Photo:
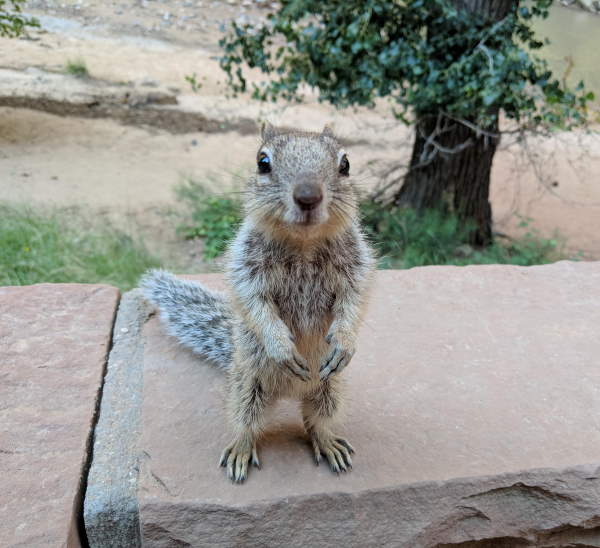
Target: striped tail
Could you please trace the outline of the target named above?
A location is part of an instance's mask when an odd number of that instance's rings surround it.
[[[232,337],[232,311],[225,295],[208,289],[196,282],[179,279],[170,273],[162,270],[151,270],[144,275],[140,281],[140,286],[146,299],[159,309],[161,319],[169,334],[177,338],[180,343],[215,363],[220,368],[226,370],[231,367],[233,350]]]

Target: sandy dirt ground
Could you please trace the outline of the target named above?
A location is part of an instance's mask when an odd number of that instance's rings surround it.
[[[358,186],[367,190],[378,182],[377,171],[391,161],[405,161],[410,150],[411,131],[394,122],[385,103],[372,110],[338,111],[309,97],[304,105],[262,105],[245,98],[228,98],[217,60],[220,25],[232,19],[255,21],[265,16],[267,2],[228,2],[125,0],[118,2],[30,2],[27,11],[41,19],[43,29],[18,40],[0,39],[0,69],[62,73],[68,60],[84,59],[92,82],[117,84],[137,89],[162,90],[175,95],[182,108],[199,109],[224,119],[249,118],[315,130],[330,122],[347,143]],[[202,132],[179,134],[151,127],[124,125],[112,119],[90,119],[55,115],[32,109],[0,107],[0,199],[62,206],[86,205],[96,214],[134,221],[157,247],[173,254],[173,248],[195,260],[196,253],[175,236],[173,209],[179,207],[173,188],[188,177],[225,193],[242,184],[252,168],[258,137],[246,131]],[[583,251],[588,258],[600,258],[600,139],[599,135],[559,134],[548,140],[530,139],[527,149],[506,141],[496,156],[492,177],[492,198],[497,230],[516,235],[520,218],[532,218],[530,226],[549,236],[558,231],[567,239],[570,251]],[[195,74],[202,87],[194,94],[184,76]]]

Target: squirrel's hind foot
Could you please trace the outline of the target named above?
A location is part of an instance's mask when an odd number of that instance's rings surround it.
[[[333,434],[321,435],[312,434],[311,438],[314,454],[314,458],[317,465],[319,465],[324,455],[334,473],[347,472],[352,469],[352,461],[351,456],[355,451],[351,444],[345,439]]]
[[[260,469],[260,463],[257,452],[256,444],[249,443],[245,440],[237,440],[225,448],[221,456],[219,465],[226,468],[227,477],[234,483],[243,483],[247,477],[248,473],[248,465],[251,464]]]

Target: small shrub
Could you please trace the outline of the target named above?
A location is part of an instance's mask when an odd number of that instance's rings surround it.
[[[85,78],[89,76],[89,72],[86,65],[84,60],[80,59],[66,61],[65,72],[69,74],[78,78]]]
[[[383,207],[367,199],[360,204],[364,228],[380,254],[380,268],[408,268],[427,265],[510,264],[525,266],[550,263],[565,257],[564,244],[559,237],[549,239],[543,238],[534,230],[527,230],[523,236],[500,243],[500,237],[490,246],[478,249],[467,244],[469,234],[473,227],[460,222],[456,216],[444,214],[436,210],[430,210],[419,214],[412,209],[393,207]],[[523,220],[520,228],[528,228],[529,220]]]
[[[216,258],[224,252],[229,242],[233,237],[242,218],[242,204],[237,194],[233,193],[226,195],[217,195],[198,182],[187,181],[176,188],[176,193],[179,200],[185,203],[190,211],[190,219],[178,227],[178,232],[188,239],[197,238],[203,239],[204,245],[203,256],[208,259]]]
[[[114,285],[124,290],[135,287],[141,274],[150,268],[160,266],[159,261],[150,254],[142,243],[105,222],[87,222],[83,213],[71,209],[67,212],[39,210],[26,206],[0,204],[0,285],[26,285],[43,282],[64,283],[70,282],[85,283],[105,283]]]
[[[26,31],[26,27],[39,27],[39,21],[34,18],[27,17],[22,14],[22,7],[26,0],[0,0],[0,37],[4,37],[15,38],[20,36]]]

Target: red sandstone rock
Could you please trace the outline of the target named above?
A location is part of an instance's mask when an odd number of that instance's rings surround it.
[[[295,403],[282,403],[272,414],[266,434],[259,446],[262,470],[253,469],[245,485],[232,485],[217,464],[221,450],[229,440],[222,398],[223,379],[219,372],[175,343],[153,318],[144,329],[144,384],[141,443],[142,469],[138,493],[144,547],[190,546],[391,546],[395,547],[492,546],[600,546],[600,336],[600,263],[566,263],[530,268],[505,266],[441,267],[379,272],[369,312],[361,332],[357,354],[343,374],[348,384],[347,418],[339,431],[357,448],[353,472],[336,476],[325,466],[315,467]],[[207,285],[221,284],[218,276],[202,276]]]
[[[0,547],[40,547],[79,546],[78,517],[80,513],[82,473],[87,460],[89,438],[111,336],[113,320],[119,296],[118,290],[110,286],[69,284],[43,285],[0,288]]]

